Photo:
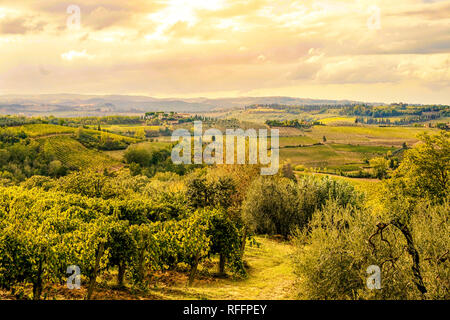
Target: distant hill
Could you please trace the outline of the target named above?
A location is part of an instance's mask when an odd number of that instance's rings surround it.
[[[114,95],[87,95],[65,94],[45,94],[41,95],[8,95],[0,96],[0,114],[48,115],[51,114],[57,116],[95,116],[109,114],[139,114],[150,111],[165,111],[188,112],[208,112],[221,109],[241,108],[248,105],[257,104],[309,105],[314,104],[345,104],[356,103],[358,101],[340,100],[309,99],[286,97],[247,97],[211,99],[202,97],[185,99],[171,98],[157,98],[142,96]]]

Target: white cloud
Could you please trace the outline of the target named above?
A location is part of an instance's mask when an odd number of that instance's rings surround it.
[[[87,54],[87,52],[86,50],[80,51],[71,50],[71,51],[61,54],[61,57],[63,60],[70,61],[78,59],[89,59],[89,60],[94,58],[94,56]]]
[[[257,61],[260,62],[265,62],[267,59],[265,55],[261,54],[257,57]]]
[[[82,30],[68,33],[65,22],[67,5],[58,0],[25,1],[0,0],[0,52],[0,81],[5,92],[75,91],[122,92],[145,92],[156,95],[171,95],[216,92],[259,92],[264,95],[290,92],[295,95],[308,95],[309,90],[327,95],[366,95],[371,98],[387,94],[379,88],[391,90],[389,98],[408,91],[418,97],[422,94],[426,100],[436,94],[443,103],[449,102],[450,12],[450,1],[402,0],[259,0],[128,0],[108,0],[99,5],[93,4],[91,0],[76,0],[82,11]],[[367,25],[372,4],[380,8],[380,29],[370,30]],[[37,70],[41,63],[53,72],[44,78]],[[70,74],[72,78],[67,82],[60,80]],[[35,71],[39,81],[30,76]]]

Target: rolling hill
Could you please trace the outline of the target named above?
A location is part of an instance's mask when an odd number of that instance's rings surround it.
[[[0,114],[46,115],[51,114],[57,116],[96,116],[112,114],[141,114],[145,112],[154,111],[197,112],[206,112],[221,109],[226,109],[241,108],[248,105],[257,104],[311,105],[318,104],[328,104],[326,105],[355,103],[357,101],[341,100],[310,99],[287,97],[254,97],[220,98],[215,99],[203,98],[191,98],[187,99],[177,98],[157,98],[142,96],[108,95],[101,96],[97,95],[55,94],[43,95],[6,95],[0,96]]]

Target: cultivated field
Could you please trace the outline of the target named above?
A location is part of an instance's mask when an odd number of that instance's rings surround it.
[[[64,136],[53,136],[51,137],[41,138],[37,140],[43,145],[45,152],[51,155],[54,155],[56,159],[62,162],[66,166],[71,169],[76,169],[93,168],[100,169],[107,168],[119,165],[120,163],[102,152],[90,149],[87,148],[77,141],[70,137]]]
[[[305,135],[309,136],[316,139],[322,139],[324,135],[328,142],[347,144],[376,145],[383,146],[401,146],[405,142],[410,145],[418,142],[417,135],[426,132],[430,133],[437,132],[437,129],[408,127],[389,127],[367,126],[314,126],[310,131],[306,131]]]

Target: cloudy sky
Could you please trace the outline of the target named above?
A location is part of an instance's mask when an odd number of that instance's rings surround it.
[[[349,99],[384,102],[450,103],[450,0],[363,0],[331,1],[246,0],[73,0],[69,2],[58,0],[0,0],[0,94],[43,93],[134,94],[160,97],[213,97],[281,95],[310,98]]]

